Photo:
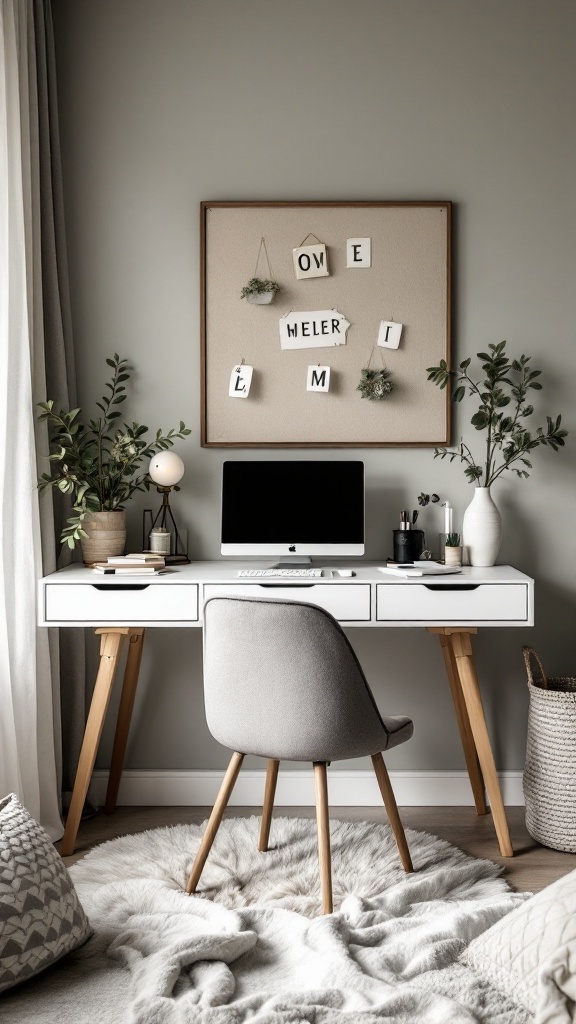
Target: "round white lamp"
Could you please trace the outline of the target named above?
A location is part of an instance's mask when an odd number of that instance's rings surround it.
[[[169,495],[172,490],[180,490],[178,485],[184,474],[185,468],[183,461],[175,452],[164,450],[154,455],[150,460],[148,472],[151,479],[156,485],[157,491],[162,494],[162,504],[149,529],[144,528],[143,546],[149,550],[151,536],[154,531],[158,532],[157,542],[162,537],[162,542],[170,545],[170,551],[164,555],[166,564],[187,563],[189,559],[186,552],[182,548],[181,538],[169,502]],[[167,534],[172,535],[169,542]]]
[[[175,452],[169,451],[161,451],[151,458],[148,471],[151,478],[158,486],[171,488],[176,486],[182,478],[185,471],[185,467],[183,461]]]

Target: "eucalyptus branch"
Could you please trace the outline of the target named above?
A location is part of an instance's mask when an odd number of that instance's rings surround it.
[[[485,378],[482,382],[475,382],[468,373],[471,358],[464,359],[457,370],[448,369],[445,359],[437,366],[427,368],[428,379],[442,389],[455,380],[454,401],[461,402],[467,393],[480,399],[480,406],[470,419],[477,432],[486,430],[485,461],[483,467],[476,463],[469,448],[463,442],[454,450],[443,448],[435,449],[434,457],[449,458],[451,462],[457,457],[465,465],[465,474],[471,483],[483,479],[483,485],[488,487],[509,468],[520,477],[527,478],[533,465],[525,457],[527,453],[542,445],[558,450],[564,446],[567,432],[561,425],[560,415],[554,421],[548,416],[546,432],[541,426],[533,436],[520,425],[520,421],[531,416],[535,409],[526,401],[530,390],[541,390],[542,386],[537,380],[542,371],[530,367],[530,357],[523,355],[511,361],[506,354],[506,341],[488,345],[488,352],[477,353],[477,358],[481,360]],[[514,406],[512,415],[505,415],[504,410],[513,401]],[[526,467],[521,469],[513,465],[519,461]]]
[[[434,458],[440,457],[442,459],[448,457],[451,463],[457,458],[462,462],[466,464],[465,474],[471,482],[480,478],[482,474],[482,470],[480,466],[476,465],[471,452],[467,445],[461,440],[457,449],[452,451],[446,448],[436,448],[434,452]]]

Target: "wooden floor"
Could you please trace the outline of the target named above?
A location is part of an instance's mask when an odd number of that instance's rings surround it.
[[[473,807],[410,807],[399,809],[405,827],[434,834],[473,856],[487,859],[505,866],[504,876],[514,890],[521,891],[537,891],[576,868],[576,855],[562,853],[540,846],[529,836],[524,824],[524,809],[520,807],[506,808],[515,857],[502,859],[499,852],[490,815],[477,816]],[[96,845],[122,835],[133,834],[153,828],[186,823],[200,823],[207,818],[211,808],[201,807],[119,807],[113,815],[105,815],[101,810],[92,818],[81,823],[74,855],[64,859],[67,865],[76,861]],[[386,821],[385,811],[377,807],[338,807],[331,810],[331,818],[349,821],[364,820],[382,823]],[[275,812],[277,816],[315,817],[314,807],[281,807]],[[255,807],[232,807],[227,810],[225,817],[259,815],[262,809]]]

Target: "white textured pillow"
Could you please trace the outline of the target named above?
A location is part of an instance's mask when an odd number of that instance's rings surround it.
[[[13,794],[0,801],[0,993],[34,975],[86,941],[92,933],[89,923],[82,909],[68,871],[46,833]]]
[[[573,949],[576,941],[576,869],[538,893],[471,942],[461,959],[481,976],[531,1013],[538,1011],[537,1020],[542,1021],[552,1019],[544,1014],[544,1004],[550,1001],[550,984],[554,985],[552,966],[557,971],[558,954]],[[569,1014],[570,993],[557,988],[558,1001],[565,1004]],[[565,1017],[553,1017],[554,1021],[572,1020],[572,1015]]]

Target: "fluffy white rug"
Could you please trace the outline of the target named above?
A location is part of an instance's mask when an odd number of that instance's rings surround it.
[[[391,1024],[526,1024],[529,1018],[456,961],[468,942],[523,901],[524,895],[511,893],[496,864],[471,858],[431,835],[406,831],[416,873],[404,876],[388,825],[331,822],[335,914],[321,917],[315,823],[307,819],[273,819],[270,853],[257,853],[258,818],[230,819],[223,823],[202,877],[199,896],[190,898],[182,891],[203,827],[187,826],[156,830],[103,844],[70,870],[96,934],[85,947],[35,981],[7,994],[1,1007],[3,1024],[245,1024],[342,1024],[387,1022]]]

